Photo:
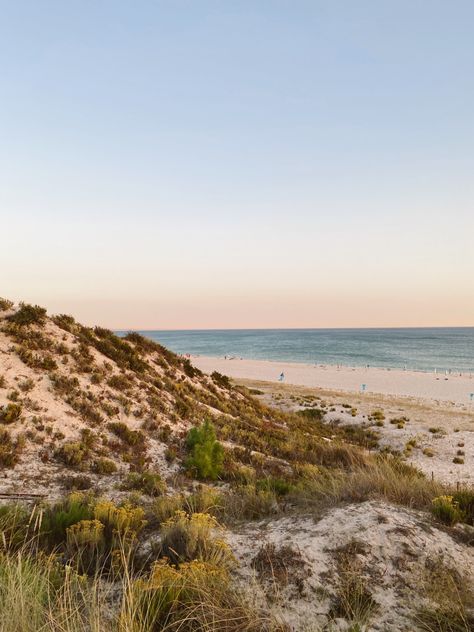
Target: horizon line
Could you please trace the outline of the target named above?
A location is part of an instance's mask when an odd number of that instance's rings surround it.
[[[195,331],[208,332],[231,331],[320,331],[329,330],[336,331],[359,330],[387,330],[434,329],[474,329],[474,325],[444,325],[440,326],[432,325],[422,326],[379,326],[357,327],[248,327],[240,328],[236,327],[224,328],[160,328],[156,329],[148,328],[110,328],[115,332],[127,332],[131,331],[152,332],[158,331],[163,332],[190,332]]]

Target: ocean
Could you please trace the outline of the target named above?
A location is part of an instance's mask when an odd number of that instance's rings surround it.
[[[208,356],[233,356],[252,359],[299,362],[310,364],[326,364],[362,367],[369,365],[373,367],[400,368],[423,371],[445,371],[474,372],[474,327],[464,328],[409,328],[379,329],[266,329],[244,330],[219,330],[139,331],[144,335],[178,353]]]

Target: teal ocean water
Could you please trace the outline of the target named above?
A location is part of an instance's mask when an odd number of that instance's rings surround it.
[[[323,364],[401,368],[424,371],[449,371],[474,372],[474,327],[466,328],[411,328],[389,329],[291,329],[233,330],[140,331],[142,334],[178,353],[209,356],[235,356],[247,359],[257,359],[300,362],[310,364]]]

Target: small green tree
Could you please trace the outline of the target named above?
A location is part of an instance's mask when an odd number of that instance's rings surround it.
[[[222,470],[224,458],[224,450],[221,444],[217,441],[214,427],[209,420],[205,420],[199,427],[194,427],[189,431],[187,439],[187,444],[190,454],[186,462],[186,466],[195,472],[198,478],[215,480],[218,477]]]

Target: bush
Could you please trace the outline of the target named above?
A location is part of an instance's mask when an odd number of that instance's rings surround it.
[[[216,371],[214,371],[211,375],[211,377],[216,384],[220,387],[227,390],[231,388],[231,384],[230,380],[227,376],[223,375]]]
[[[118,374],[110,377],[110,378],[107,382],[108,386],[116,390],[122,391],[126,391],[130,389],[133,385],[131,381],[127,376]]]
[[[67,529],[67,553],[69,558],[75,562],[80,573],[89,573],[95,570],[99,571],[99,563],[102,563],[102,559],[105,547],[104,526],[100,521],[95,520],[83,520],[73,525]]]
[[[46,309],[39,306],[24,303],[20,303],[20,308],[16,313],[8,317],[8,320],[18,325],[23,326],[34,324],[43,325],[46,315]]]
[[[433,514],[444,523],[451,526],[463,519],[463,512],[460,510],[459,505],[453,498],[453,496],[440,496],[433,499],[431,509]]]
[[[463,521],[469,524],[474,525],[474,490],[462,490],[454,493],[453,496],[453,502],[456,503],[460,510],[463,514]]]
[[[14,305],[13,301],[0,297],[0,311],[6,311],[12,309]]]
[[[221,444],[217,441],[215,431],[213,426],[207,419],[201,426],[192,428],[189,433],[187,439],[187,446],[191,453],[186,462],[186,466],[194,472],[198,478],[216,480],[221,473],[224,460],[224,450]]]
[[[0,408],[0,423],[6,424],[10,424],[16,422],[20,417],[22,412],[22,408],[20,404],[11,403],[7,405]]]
[[[18,462],[24,446],[24,438],[20,435],[14,440],[6,429],[0,427],[0,467],[8,467],[6,468],[14,467]]]
[[[106,458],[97,458],[94,464],[94,470],[97,474],[110,475],[117,471],[117,467],[114,461]]]
[[[186,562],[175,568],[160,560],[153,565],[149,580],[138,580],[134,585],[134,593],[137,606],[137,619],[142,623],[141,630],[200,630],[210,632],[266,632],[282,628],[270,625],[268,616],[263,615],[261,611],[246,601],[232,585],[229,572],[225,569],[212,563],[199,561]]]
[[[89,451],[87,447],[83,443],[79,442],[66,442],[58,451],[57,455],[67,466],[73,467],[81,465],[82,463],[88,455]]]
[[[150,471],[145,471],[141,472],[131,472],[121,486],[121,490],[135,490],[140,491],[150,496],[159,496],[164,493],[166,486],[160,475]]]
[[[161,553],[173,563],[178,564],[195,560],[210,562],[222,568],[230,566],[233,560],[232,554],[228,545],[216,536],[222,529],[214,517],[208,514],[202,513],[187,514],[179,509],[174,515],[161,526]]]
[[[121,439],[125,443],[130,446],[135,446],[140,445],[145,443],[145,438],[144,434],[140,431],[135,431],[130,429],[125,423],[121,422],[110,422],[107,426],[110,431]]]
[[[56,504],[46,506],[43,510],[43,517],[41,527],[42,537],[51,550],[66,541],[67,533],[68,528],[77,523],[92,519],[93,513],[87,496],[79,493],[72,493],[68,498]]]

